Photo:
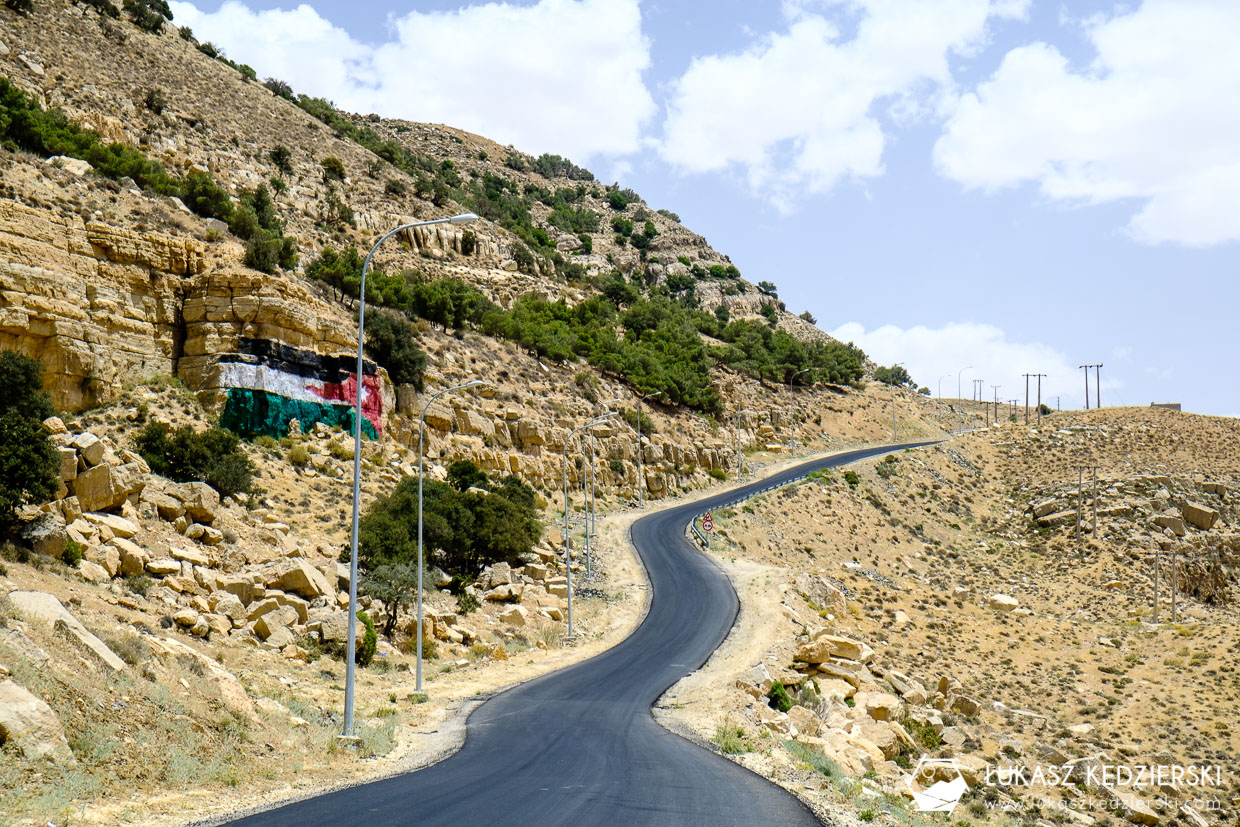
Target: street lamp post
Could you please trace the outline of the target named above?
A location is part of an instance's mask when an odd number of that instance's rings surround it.
[[[958,433],[963,432],[963,415],[961,404],[961,375],[963,370],[972,369],[974,366],[965,366],[959,370],[957,374],[958,384],[958,429]]]
[[[751,409],[738,408],[736,414],[736,440],[737,462],[737,481],[740,482],[743,478],[743,473],[742,456],[740,436],[740,422],[741,414],[751,412]]]
[[[342,737],[353,739],[357,605],[358,556],[358,536],[360,513],[360,472],[361,452],[364,325],[366,277],[373,255],[382,243],[396,233],[418,227],[445,223],[460,224],[474,221],[479,217],[471,212],[450,217],[414,222],[398,226],[381,236],[370,249],[363,264],[359,289],[358,344],[356,370],[354,423],[355,429],[353,495],[350,552],[349,607],[346,664],[346,683],[345,718]]]
[[[430,407],[439,397],[451,392],[482,384],[482,380],[476,378],[465,383],[444,389],[431,396],[423,407],[420,417],[418,479],[417,603],[416,620],[417,649],[416,680],[415,687],[417,692],[422,692],[423,605],[423,493],[425,442],[425,419]]]
[[[895,394],[896,386],[894,380],[891,385],[892,418],[893,436],[893,443],[898,440],[898,436],[895,403]],[[904,365],[902,363],[895,363],[892,368],[894,374],[894,368]]]
[[[645,485],[644,476],[642,468],[642,458],[643,452],[641,426],[642,428],[642,403],[647,399],[653,399],[657,397],[666,395],[663,391],[657,391],[651,394],[648,394],[640,398],[638,402],[637,431],[637,456],[638,478],[639,507],[644,508],[644,489]]]
[[[615,416],[617,412],[610,412],[601,416],[593,418],[569,433],[565,440],[563,448],[563,483],[564,521],[564,543],[567,584],[567,612],[568,634],[569,639],[573,638],[571,559],[571,532],[569,520],[569,510],[567,468],[567,448],[576,434],[594,425],[607,420]]]
[[[736,417],[736,441],[737,463],[737,481],[740,482],[743,477],[742,455],[740,437],[740,417],[742,413],[752,412],[741,407],[741,402],[738,397]],[[760,384],[758,379],[742,384],[742,388]]]
[[[790,443],[793,450],[795,451],[796,445],[796,421],[795,412],[790,409],[791,431],[792,431]],[[789,380],[790,396],[792,391],[794,381],[796,377],[804,373],[815,370],[811,367],[799,370],[792,375]]]

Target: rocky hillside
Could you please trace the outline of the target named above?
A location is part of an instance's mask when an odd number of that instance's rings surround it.
[[[273,214],[300,254],[299,270],[268,275],[246,267],[246,244],[221,221],[193,213],[182,199],[159,194],[128,179],[110,180],[76,159],[0,152],[5,174],[0,200],[0,345],[40,358],[57,406],[79,411],[114,399],[133,383],[169,376],[179,379],[231,427],[281,438],[289,420],[346,424],[354,330],[351,305],[321,283],[300,276],[324,248],[364,250],[381,230],[410,220],[476,209],[484,218],[465,228],[449,225],[418,229],[382,252],[383,269],[416,271],[426,278],[458,277],[504,308],[526,294],[579,305],[615,273],[651,295],[665,295],[731,319],[763,319],[809,342],[830,339],[745,281],[727,259],[667,212],[650,209],[634,193],[604,186],[570,162],[551,163],[454,129],[341,114],[322,102],[275,94],[170,25],[153,34],[84,6],[41,1],[28,16],[2,10],[0,71],[43,108],[58,107],[70,119],[161,164],[169,176],[209,175],[237,205],[260,185],[271,189]],[[483,374],[492,387],[485,397],[455,396],[453,415],[432,416],[429,451],[469,457],[487,469],[512,468],[537,485],[555,480],[557,457],[543,446],[562,446],[567,430],[610,400],[631,409],[642,394],[624,375],[577,362],[553,363],[522,344],[421,323],[413,334],[429,358],[426,387]],[[803,441],[838,432],[821,411],[852,409],[847,390],[784,389],[779,381],[754,388],[745,372],[717,364],[701,377],[722,401],[716,420],[739,408],[772,407],[771,432],[758,435],[751,416],[742,417],[745,450],[788,442],[795,422]],[[651,495],[700,485],[735,465],[735,442],[708,420],[655,399],[657,436],[643,459]],[[382,366],[369,362],[365,370],[367,434],[381,431],[410,448],[422,402],[414,388],[393,386]],[[623,462],[636,456],[636,435],[623,426],[608,439],[607,458]],[[632,497],[637,487],[635,470],[600,474],[602,486]],[[509,396],[501,407],[481,401]]]
[[[939,446],[868,462],[851,476],[837,471],[713,515],[721,545],[712,551],[735,570],[743,602],[757,615],[747,649],[695,694],[692,683],[672,690],[668,700],[695,712],[687,716],[694,731],[737,752],[743,762],[803,791],[827,811],[870,809],[904,819],[907,773],[920,755],[956,758],[972,791],[964,800],[970,823],[1060,816],[1083,826],[1121,817],[1139,823],[1223,824],[1233,817],[1240,786],[1227,772],[1207,789],[1182,783],[1134,787],[1089,772],[1102,766],[1230,766],[1240,747],[1227,713],[1240,698],[1230,654],[1240,648],[1232,621],[1240,558],[1233,493],[1240,482],[1234,463],[1240,428],[1235,421],[1147,409],[1110,409],[1053,415],[1039,429],[1010,423]],[[986,771],[997,766],[1064,767],[1065,785],[987,782]],[[1097,486],[1086,471],[1082,533],[1077,535],[1077,467],[1097,465]],[[799,770],[808,748],[825,757],[836,781]],[[871,798],[840,780],[873,775]],[[785,713],[773,708],[773,685],[781,684],[792,705]],[[772,736],[789,744],[764,756],[760,747]],[[1092,535],[1095,491],[1099,527]]]

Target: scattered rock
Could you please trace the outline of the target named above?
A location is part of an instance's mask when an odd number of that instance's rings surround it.
[[[120,672],[126,669],[125,663],[71,614],[54,595],[42,592],[26,591],[13,591],[8,596],[13,605],[28,618],[39,618],[53,624],[56,629],[64,632],[108,668],[116,672]]]
[[[27,759],[47,758],[53,762],[70,765],[76,764],[58,717],[46,703],[13,681],[7,679],[0,682],[0,743],[13,741]]]
[[[1002,612],[1011,612],[1019,606],[1019,601],[1011,596],[999,593],[990,596],[988,603],[990,608]]]

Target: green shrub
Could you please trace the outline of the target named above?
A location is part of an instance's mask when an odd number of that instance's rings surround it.
[[[406,185],[403,181],[396,179],[389,179],[385,182],[384,191],[387,195],[394,196],[405,196],[407,189]]]
[[[784,686],[780,681],[777,680],[772,682],[768,695],[769,703],[771,707],[777,709],[782,712],[787,712],[794,705]]]
[[[150,111],[157,115],[162,113],[167,104],[162,90],[157,87],[153,87],[148,89],[144,97],[143,102],[144,106]]]
[[[739,754],[751,751],[751,747],[746,743],[744,730],[729,717],[725,717],[717,726],[712,740],[724,754]]]
[[[461,242],[461,253],[465,256],[472,256],[475,252],[477,248],[477,235],[471,230],[465,230],[462,235]]]
[[[726,480],[728,477],[727,473],[721,468],[711,468],[709,472],[710,476],[717,480]]]
[[[26,14],[32,12],[34,7],[32,0],[5,0],[6,7],[19,13]]]
[[[239,437],[228,430],[215,428],[199,433],[187,425],[172,432],[164,423],[150,423],[139,433],[134,446],[154,472],[179,482],[204,481],[224,496],[252,492],[253,465],[241,449]]]
[[[56,491],[59,457],[41,422],[54,414],[50,398],[42,389],[42,368],[38,361],[13,351],[0,351],[0,528],[16,520],[16,509],[25,504],[49,499]]]
[[[789,753],[797,760],[809,765],[813,770],[827,777],[837,778],[842,775],[839,765],[831,758],[818,750],[794,740],[787,740],[784,744]]]
[[[368,666],[374,658],[377,648],[377,636],[374,623],[366,612],[358,610],[356,619],[364,625],[364,633],[361,641],[357,643],[355,650],[355,663],[363,667]]]
[[[334,458],[338,460],[352,460],[354,457],[354,446],[350,443],[339,440],[334,440],[328,445],[329,454]]]
[[[203,217],[228,221],[232,218],[233,208],[231,200],[226,190],[219,186],[206,172],[192,171],[184,179],[181,190],[181,199],[190,210]]]
[[[293,171],[292,166],[292,154],[288,147],[278,143],[268,154],[269,159],[274,166],[284,175],[291,175]]]
[[[105,642],[110,649],[127,664],[131,666],[137,666],[147,660],[151,656],[150,648],[144,639],[136,634],[130,633],[122,636],[105,638]]]
[[[95,9],[102,15],[115,19],[119,19],[120,15],[120,10],[109,0],[83,0],[87,5]],[[188,29],[187,26],[182,28]]]
[[[304,445],[298,444],[291,447],[286,457],[290,463],[299,467],[304,466],[310,462],[310,452]]]
[[[609,468],[616,476],[622,479],[624,477],[626,469],[623,461],[617,458],[609,459]]]
[[[860,482],[860,478],[853,470],[848,470],[844,472],[843,477],[844,481],[852,488],[856,488]]]
[[[454,489],[459,492],[464,492],[473,487],[486,488],[488,480],[486,472],[479,469],[476,464],[468,460],[457,460],[450,465],[447,472],[446,481]]]
[[[166,20],[171,20],[172,14],[165,0],[124,0],[123,8],[135,25],[146,32],[157,33],[161,31]]]
[[[126,586],[131,592],[140,596],[145,597],[152,586],[153,582],[149,576],[142,574],[126,578]]]
[[[62,554],[62,562],[67,566],[71,568],[77,568],[80,564],[83,558],[84,546],[71,539],[67,541],[66,546]]]
[[[343,181],[346,176],[346,172],[343,164],[341,160],[334,156],[329,156],[322,159],[320,162],[323,172],[324,180],[331,181]]]
[[[902,723],[905,729],[917,744],[927,750],[934,750],[939,748],[943,742],[939,733],[930,724],[919,721],[911,717],[905,717]]]

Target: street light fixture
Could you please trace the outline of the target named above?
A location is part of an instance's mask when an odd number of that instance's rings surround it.
[[[422,226],[448,223],[455,224],[467,223],[479,219],[474,213],[465,213],[449,217],[408,223],[392,229],[379,238],[369,251],[363,265],[359,289],[359,308],[354,421],[355,430],[352,520],[350,551],[349,607],[346,664],[346,685],[345,718],[342,738],[353,739],[357,602],[358,556],[358,536],[360,513],[360,482],[363,363],[365,292],[366,277],[373,255],[382,243],[396,233]]]
[[[591,419],[569,433],[565,440],[563,448],[563,490],[564,512],[564,539],[565,561],[567,581],[567,605],[568,639],[573,639],[571,561],[571,536],[569,520],[569,510],[567,468],[567,448],[574,436],[578,433],[617,415],[617,412],[613,411]]]
[[[595,455],[593,427],[600,423],[594,423],[586,427],[585,431],[588,442],[588,459],[587,472],[583,481],[583,488],[586,498],[586,559],[587,579],[592,579],[592,552],[591,543],[597,528]],[[616,398],[599,404],[603,408],[621,402],[623,398]]]
[[[483,384],[483,380],[476,378],[465,383],[444,389],[431,396],[423,407],[420,418],[418,477],[418,524],[417,567],[417,597],[416,630],[417,639],[416,692],[422,692],[423,607],[423,493],[425,442],[425,419],[430,407],[439,397],[451,392]]]
[[[961,389],[961,375],[964,370],[973,369],[973,366],[967,366],[960,369],[957,374],[958,384],[958,433],[963,432],[963,418],[962,407],[960,404],[962,400]]]
[[[743,477],[742,455],[740,437],[740,417],[742,413],[752,412],[753,409],[743,409],[738,398],[738,406],[736,414],[736,442],[737,464],[737,482],[739,483]],[[761,384],[758,380],[754,380],[741,385],[742,388]]]

